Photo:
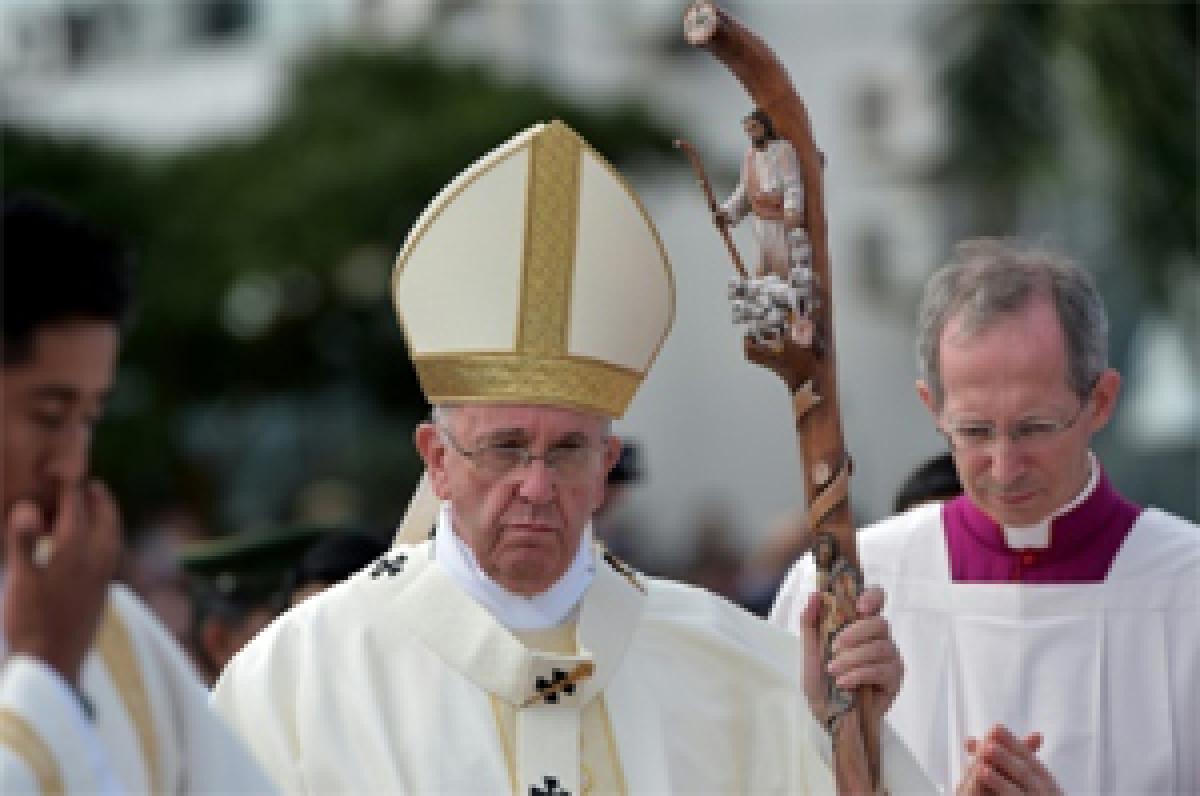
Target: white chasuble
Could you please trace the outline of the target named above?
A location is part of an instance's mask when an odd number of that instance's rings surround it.
[[[209,705],[208,694],[183,652],[147,608],[122,585],[111,586],[103,617],[80,674],[80,689],[92,707],[93,716],[86,716],[81,703],[57,674],[43,663],[22,655],[0,659],[0,794],[273,793],[275,789],[247,751]]]
[[[1004,724],[1020,736],[1038,731],[1046,737],[1039,755],[1067,794],[1176,794],[1200,792],[1200,528],[1157,510],[1144,510],[1129,533],[1104,582],[1080,584],[951,583],[939,506],[931,504],[890,519],[859,533],[859,548],[867,582],[882,586],[888,595],[885,610],[905,664],[905,681],[890,715],[892,724],[937,785],[952,791],[966,765],[965,738],[982,736],[993,724]],[[811,556],[804,559],[791,572],[772,614],[772,622],[795,627],[813,581]]]
[[[585,793],[832,793],[832,778],[812,743],[821,734],[798,687],[801,657],[798,641],[705,591],[618,571],[597,548],[597,572],[577,610],[574,644],[521,642],[462,591],[430,556],[431,543],[400,547],[344,583],[284,614],[234,659],[215,690],[217,703],[289,793],[500,793],[574,795]],[[893,744],[893,794],[929,788],[902,748]]]

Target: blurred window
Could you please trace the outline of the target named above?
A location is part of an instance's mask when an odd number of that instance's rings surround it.
[[[218,43],[232,39],[240,38],[250,30],[253,20],[253,9],[251,0],[191,0],[189,7],[188,32],[193,41],[201,43]]]

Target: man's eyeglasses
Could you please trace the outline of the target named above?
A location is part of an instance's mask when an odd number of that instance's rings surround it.
[[[474,450],[467,450],[457,442],[445,426],[439,423],[438,428],[443,437],[456,452],[470,460],[479,471],[490,477],[501,478],[530,465],[536,460],[542,460],[546,467],[564,481],[578,480],[589,475],[597,453],[600,448],[585,441],[563,443],[552,447],[542,454],[535,454],[527,447],[516,442],[503,442],[484,445]]]
[[[1093,394],[1090,390],[1078,409],[1069,419],[1057,420],[1030,418],[1019,421],[1004,431],[1000,431],[994,424],[969,422],[938,429],[955,452],[978,453],[992,449],[1001,436],[1006,437],[1012,447],[1028,450],[1049,444],[1062,433],[1074,426],[1091,400]]]

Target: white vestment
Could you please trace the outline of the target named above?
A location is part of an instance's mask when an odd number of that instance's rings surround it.
[[[185,794],[190,793],[274,793],[274,786],[232,732],[211,709],[206,689],[174,640],[141,603],[122,586],[113,585],[94,643],[81,668],[80,689],[94,708],[94,720],[88,718],[80,702],[59,675],[41,662],[25,656],[7,656],[0,671],[0,794],[109,793]]]
[[[1037,731],[1046,737],[1039,755],[1066,793],[1153,794],[1200,792],[1200,527],[1151,508],[1139,515],[1102,584],[951,583],[940,505],[930,503],[861,531],[857,539],[867,584],[883,586],[888,597],[885,612],[905,663],[905,681],[888,719],[936,784],[952,791],[966,764],[965,738],[982,736],[996,722],[1022,735]],[[782,588],[770,619],[781,627],[796,628],[814,580],[814,564],[808,555],[794,566]]]
[[[374,566],[286,613],[233,659],[215,689],[215,701],[289,793],[589,793],[590,785],[580,757],[596,744],[580,717],[600,704],[605,746],[614,762],[616,790],[633,793],[832,793],[831,775],[815,749],[814,738],[823,738],[799,688],[801,659],[799,642],[705,591],[620,571],[597,553],[596,572],[578,608],[575,655],[556,654],[526,647],[456,584],[431,554],[432,543],[398,546]],[[885,745],[885,767],[893,793],[927,791],[931,786],[895,739]]]

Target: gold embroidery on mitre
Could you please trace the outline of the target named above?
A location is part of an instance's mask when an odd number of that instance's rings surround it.
[[[65,793],[65,789],[58,764],[46,743],[42,739],[24,717],[8,709],[0,709],[0,744],[9,748],[29,767],[37,781],[40,792],[46,796],[58,796]]]
[[[534,358],[522,353],[496,352],[474,352],[449,354],[415,355],[413,361],[425,395],[431,403],[490,402],[526,403],[569,407],[620,418],[632,399],[643,377],[639,372],[592,358],[563,356],[547,359]]]
[[[392,294],[398,318],[425,394],[430,401],[500,401],[566,406],[621,417],[664,343],[674,317],[674,281],[661,240],[644,206],[617,170],[567,126],[556,121],[532,129],[507,142],[449,184],[420,216],[396,261],[392,277]],[[399,300],[403,269],[427,231],[467,187],[487,175],[497,165],[524,150],[529,160],[526,178],[515,339],[472,351],[414,351]],[[644,221],[659,254],[657,266],[663,268],[667,282],[667,319],[644,365],[615,365],[580,352],[570,353],[570,332],[585,156],[593,159],[621,188]]]
[[[110,601],[107,606],[96,636],[95,645],[134,725],[147,769],[147,783],[149,791],[154,792],[162,787],[159,768],[159,757],[150,704],[134,648],[127,629]]]
[[[560,122],[551,122],[533,138],[530,149],[522,259],[520,300],[516,349],[523,353],[544,356],[566,354],[569,326],[572,280],[574,272],[581,178],[582,142],[575,133]]]

